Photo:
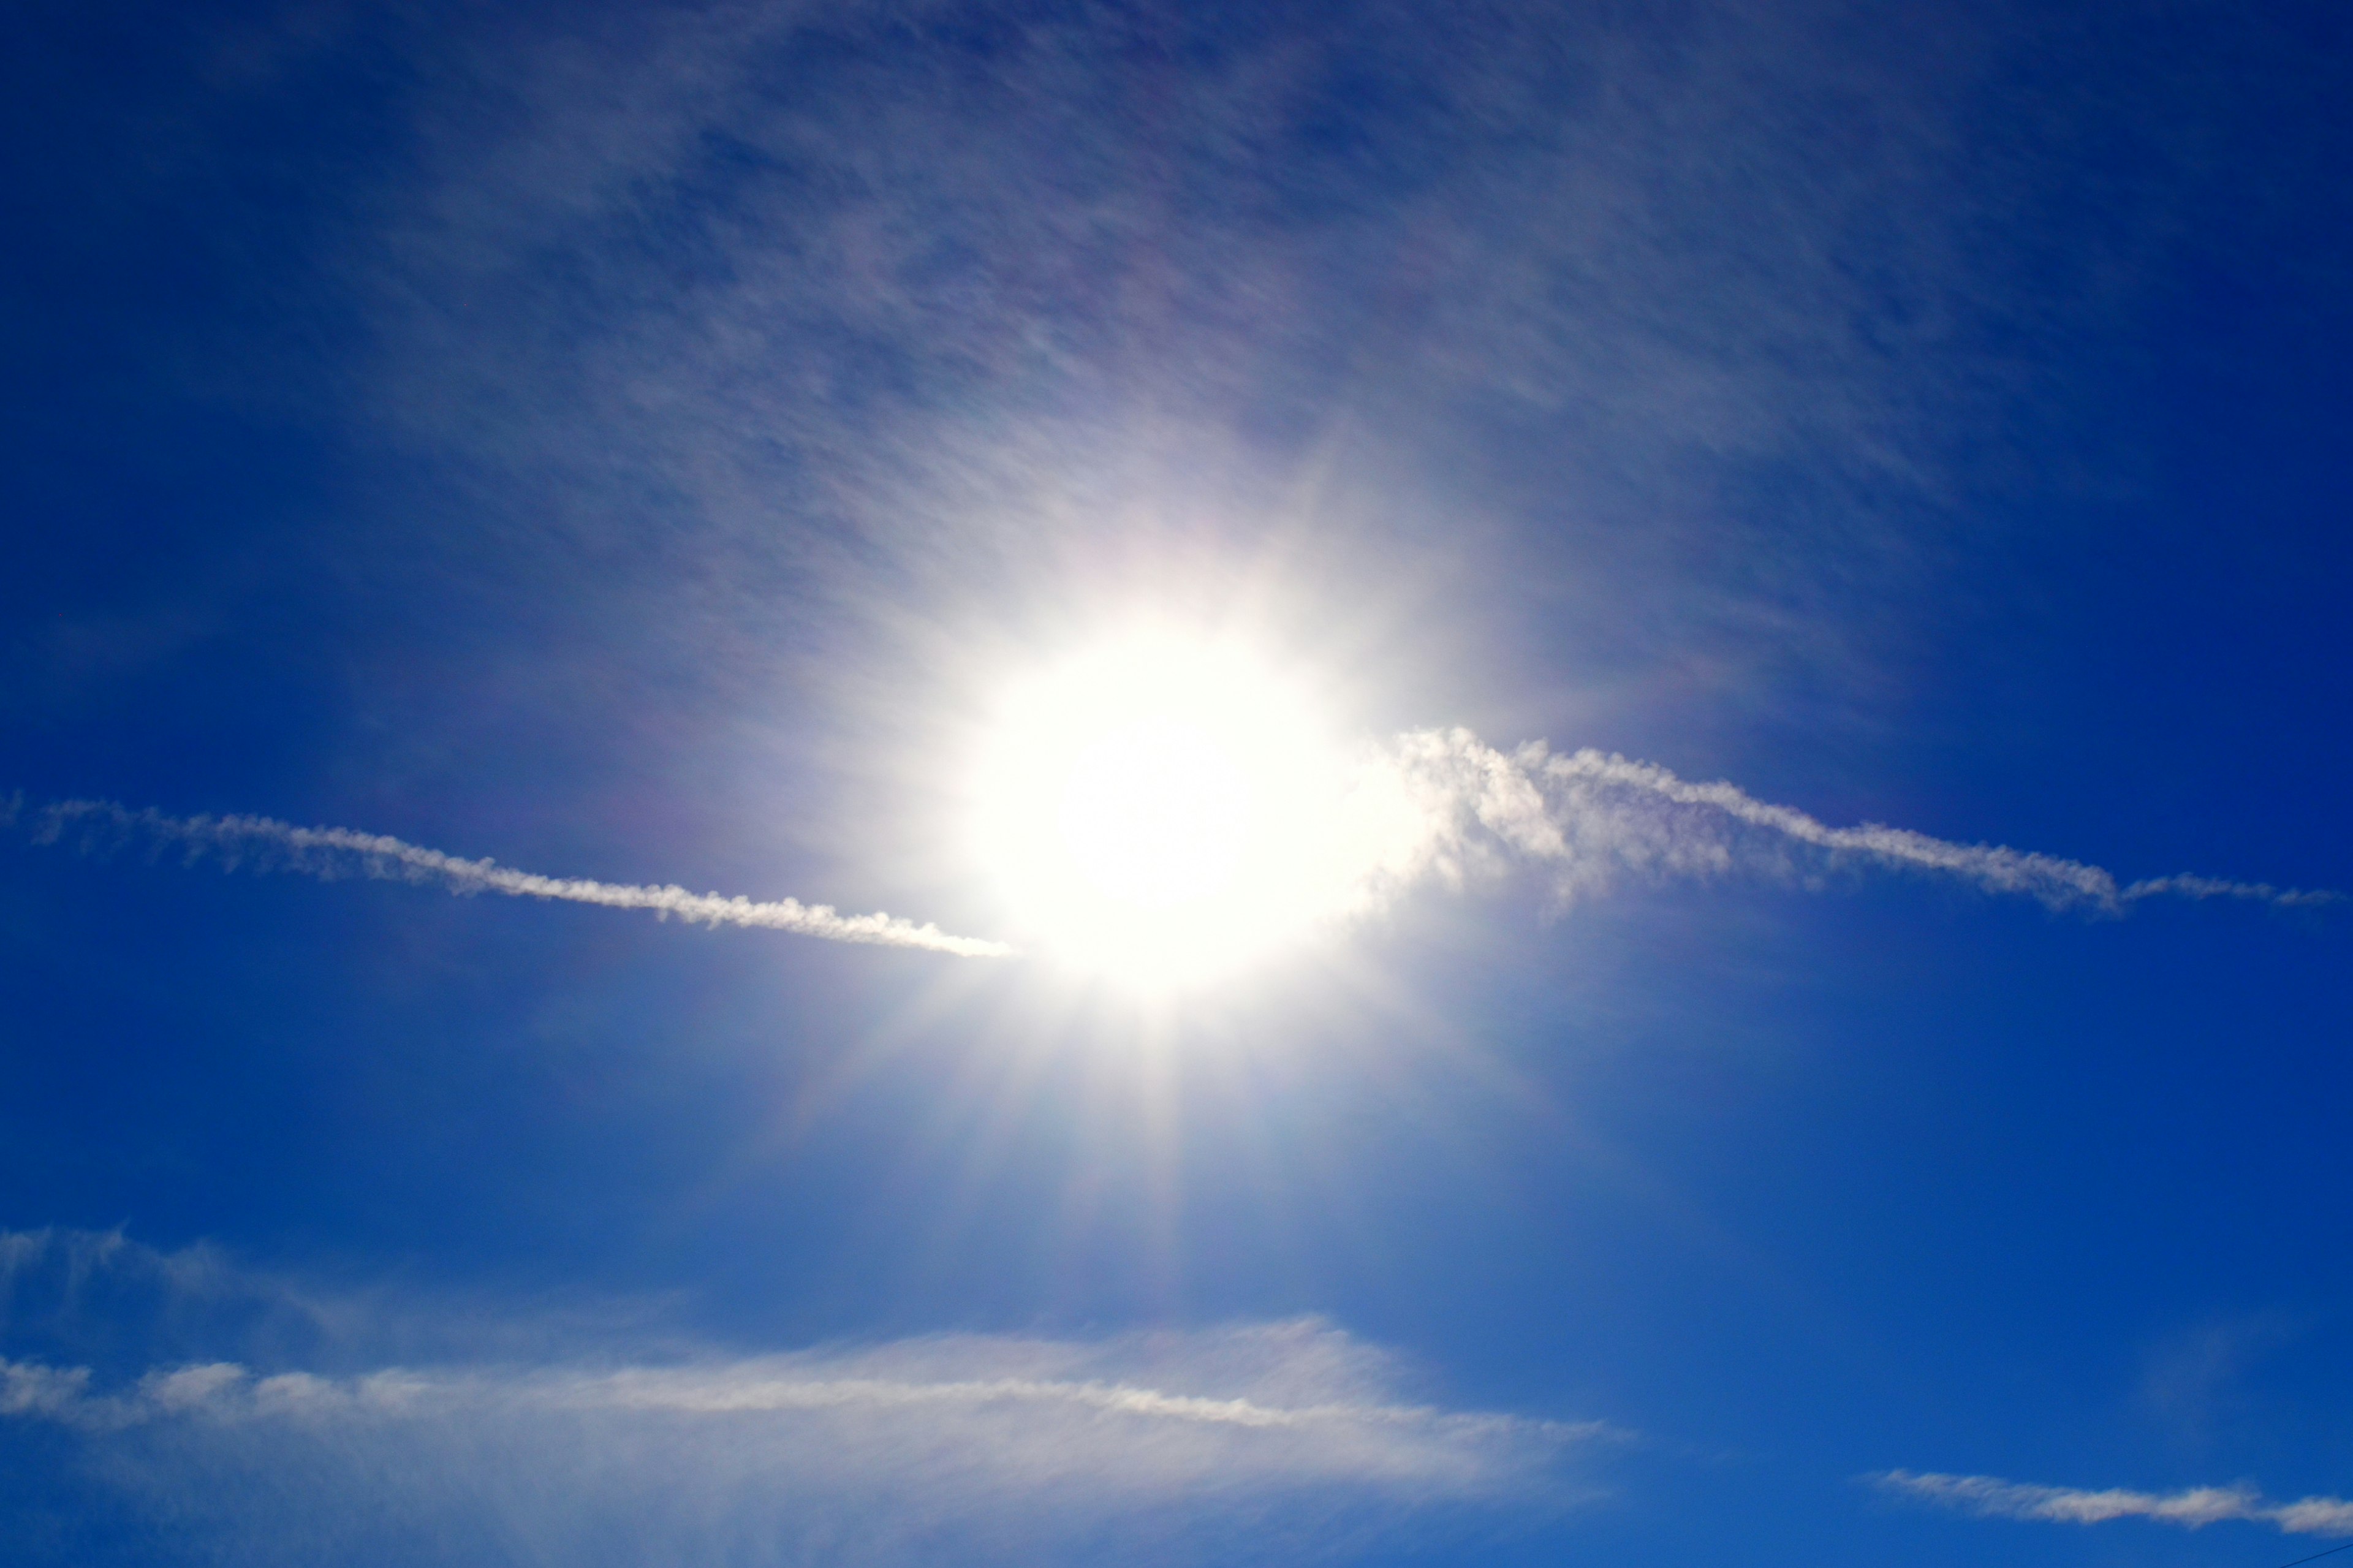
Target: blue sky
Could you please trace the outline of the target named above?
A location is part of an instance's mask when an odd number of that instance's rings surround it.
[[[2353,907],[2277,893],[2353,889],[2342,802],[2353,746],[2348,25],[2328,6],[794,5],[31,6],[0,72],[9,566],[0,582],[0,1544],[22,1563],[2281,1563],[2353,1537],[2353,1184],[2342,1158]],[[1403,805],[1387,840],[1250,965],[1145,992],[1054,953],[1101,910],[1036,915],[970,852],[974,764],[1016,691],[1143,628],[1259,660],[1226,707],[1273,701]],[[817,904],[1019,947],[1010,959],[836,937]],[[799,908],[704,926],[621,907],[670,887]],[[1229,933],[1271,906],[1235,896],[1197,915]],[[480,860],[598,889],[500,886]]]

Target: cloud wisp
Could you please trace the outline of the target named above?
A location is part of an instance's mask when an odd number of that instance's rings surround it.
[[[2103,868],[2042,853],[1985,844],[1966,845],[1876,823],[1837,828],[1793,807],[1760,801],[1727,782],[1688,782],[1662,766],[1588,749],[1558,755],[1538,742],[1505,753],[1463,729],[1409,731],[1373,765],[1374,790],[1400,803],[1382,815],[1412,825],[1410,836],[1392,837],[1367,882],[1393,889],[1428,873],[1456,881],[1482,862],[1516,859],[1550,868],[1565,899],[1596,895],[1624,873],[1705,879],[1742,873],[1810,881],[1837,868],[1859,865],[1948,877],[1993,893],[2030,897],[2052,909],[2116,915],[2150,898],[2237,899],[2288,908],[2337,902],[2343,895],[2185,874],[2126,882]]]
[[[1268,1434],[1280,1449],[1255,1452],[1252,1469],[1344,1477],[1357,1470],[1483,1489],[1502,1478],[1478,1479],[1491,1458],[1612,1436],[1601,1422],[1563,1423],[1383,1402],[1363,1379],[1336,1378],[1355,1353],[1344,1335],[1306,1320],[1204,1335],[1158,1337],[1162,1352],[1262,1360],[1261,1373],[1305,1371],[1327,1381],[1303,1403],[1281,1403],[1281,1394],[1206,1394],[1174,1391],[1102,1373],[1148,1337],[1092,1345],[962,1335],[835,1353],[820,1352],[675,1365],[433,1369],[387,1368],[346,1376],[259,1372],[236,1362],[206,1362],[152,1370],[120,1390],[99,1392],[91,1368],[0,1358],[0,1415],[42,1418],[87,1433],[113,1432],[181,1418],[246,1424],[273,1420],[423,1420],[519,1412],[575,1415],[629,1412],[684,1416],[977,1422],[993,1427],[1076,1421],[1118,1446],[1120,1422],[1161,1445],[1187,1433],[1213,1443]],[[1059,1463],[1080,1468],[1118,1462],[1103,1452],[1073,1450]],[[976,1448],[976,1459],[994,1464],[1006,1456],[1003,1441]],[[1210,1458],[1197,1453],[1175,1468],[1191,1475]]]
[[[1299,1545],[1422,1509],[1545,1507],[1588,1493],[1565,1473],[1578,1453],[1623,1436],[1604,1426],[1450,1411],[1396,1400],[1375,1354],[1318,1322],[1081,1342],[971,1336],[675,1364],[385,1368],[339,1377],[216,1362],[157,1368],[109,1393],[82,1367],[0,1361],[0,1418],[56,1431],[141,1504],[179,1519],[194,1514],[238,1553],[282,1538],[334,1539],[334,1517],[393,1512],[453,1535],[485,1519],[554,1561],[713,1560],[755,1562],[1052,1561],[1094,1534],[1132,1530],[1151,1543],[1139,1556],[1219,1559],[1229,1543],[1206,1549],[1229,1515],[1250,1518]]]
[[[2290,1502],[2271,1502],[2251,1486],[2203,1487],[2160,1494],[2123,1489],[2088,1489],[2021,1483],[1993,1477],[1909,1472],[1899,1469],[1871,1478],[1878,1486],[1899,1495],[1966,1510],[1980,1517],[2089,1525],[2134,1517],[2194,1530],[2226,1520],[2270,1524],[2284,1533],[2353,1538],[2353,1501],[2332,1497],[2309,1497]]]
[[[1994,844],[1963,844],[1880,824],[1834,827],[1797,808],[1759,800],[1729,782],[1690,782],[1662,766],[1591,749],[1556,754],[1539,741],[1505,752],[1458,727],[1409,731],[1363,755],[1330,808],[1299,832],[1326,837],[1306,905],[1337,924],[1379,910],[1429,879],[1454,886],[1519,865],[1543,868],[1563,902],[1601,896],[1624,876],[1710,879],[1739,875],[1818,885],[1831,873],[1862,867],[1947,878],[1994,894],[2029,897],[2053,910],[2117,917],[2147,899],[2236,900],[2286,909],[2340,903],[2345,894],[2182,873],[2126,882],[2100,866]],[[344,827],[304,827],[260,816],[183,816],[77,799],[31,810],[28,827],[35,843],[75,842],[99,851],[137,845],[262,870],[286,870],[331,880],[352,875],[438,885],[458,894],[491,893],[653,911],[660,918],[784,931],[833,941],[920,949],[971,958],[1017,957],[1014,946],[881,913],[845,916],[831,907],[537,874]],[[26,814],[22,806],[0,801],[0,823]]]
[[[230,869],[241,864],[331,879],[353,875],[439,886],[458,894],[492,893],[655,912],[659,918],[781,931],[837,942],[919,949],[973,958],[1007,957],[1014,951],[1003,942],[950,933],[884,913],[845,915],[828,905],[691,892],[676,885],[617,884],[586,879],[551,877],[502,866],[489,858],[469,859],[386,836],[338,827],[306,827],[259,816],[174,817],[151,809],[135,811],[111,802],[77,800],[44,806],[32,814],[34,841],[51,844],[72,837],[91,847],[142,844],[156,848],[179,847],[191,863],[210,854]]]
[[[33,1232],[0,1242],[0,1465],[66,1454],[63,1479],[242,1561],[829,1563],[1301,1560],[1342,1553],[1367,1531],[1566,1506],[1595,1494],[1588,1465],[1629,1436],[1605,1424],[1447,1408],[1412,1396],[1397,1359],[1316,1319],[1086,1338],[956,1333],[751,1355],[640,1331],[590,1340],[559,1321],[533,1346],[528,1315],[488,1325],[492,1352],[419,1362],[384,1356],[386,1342],[415,1339],[414,1307],[304,1290],[288,1310],[336,1326],[292,1359],[227,1320],[200,1343],[175,1331],[185,1312],[228,1293],[270,1299],[284,1282],[241,1275],[216,1253],[164,1254],[118,1237]],[[167,1354],[96,1363],[10,1343],[63,1313],[115,1350],[174,1325]],[[458,1333],[481,1331],[480,1312],[460,1312]],[[8,1301],[20,1296],[38,1310],[23,1324]],[[127,1315],[109,1285],[134,1287]]]

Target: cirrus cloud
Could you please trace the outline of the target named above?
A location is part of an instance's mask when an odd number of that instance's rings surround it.
[[[551,1323],[534,1349],[531,1319],[312,1290],[237,1269],[215,1250],[164,1254],[115,1236],[32,1232],[0,1237],[0,1347],[38,1337],[56,1349],[83,1329],[116,1350],[195,1321],[211,1324],[157,1364],[81,1365],[54,1355],[0,1357],[0,1453],[33,1468],[48,1454],[53,1482],[232,1562],[855,1563],[1300,1560],[1342,1549],[1368,1533],[1558,1510],[1596,1495],[1589,1460],[1627,1436],[1604,1423],[1451,1408],[1413,1395],[1401,1361],[1317,1319],[1091,1336],[947,1333],[756,1354],[636,1330]],[[452,1318],[438,1361],[374,1360],[386,1343],[419,1342],[417,1318]],[[308,1325],[308,1337],[253,1330],[271,1316]],[[300,1342],[310,1364],[290,1364],[281,1348]]]
[[[1882,1488],[1897,1494],[1962,1510],[1981,1517],[2086,1524],[2137,1518],[2196,1530],[2225,1520],[2269,1523],[2284,1533],[2353,1537],[2353,1500],[2316,1495],[2288,1502],[2271,1502],[2249,1484],[2196,1487],[2164,1494],[2118,1488],[2093,1489],[2022,1483],[1994,1477],[1910,1472],[1899,1469],[1873,1478]]]

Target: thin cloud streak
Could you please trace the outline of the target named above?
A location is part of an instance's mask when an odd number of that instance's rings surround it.
[[[74,800],[46,806],[34,814],[34,842],[52,844],[78,832],[86,841],[181,847],[192,862],[211,852],[230,868],[249,861],[257,869],[285,870],[331,880],[350,874],[438,886],[460,895],[485,892],[655,912],[659,918],[782,931],[837,942],[919,949],[973,958],[1002,958],[1014,952],[1006,943],[954,934],[883,913],[843,915],[828,905],[694,893],[676,885],[631,885],[536,874],[501,866],[489,858],[467,859],[386,836],[338,827],[302,827],[268,817],[247,816],[175,817],[150,809],[136,812],[111,802]]]
[[[1589,749],[1557,755],[1537,742],[1506,754],[1460,728],[1413,731],[1399,737],[1383,763],[1419,816],[1422,837],[1405,850],[1391,852],[1373,880],[1397,884],[1430,871],[1454,880],[1481,860],[1503,856],[1552,866],[1564,897],[1598,894],[1621,872],[1704,878],[1742,873],[1808,879],[1846,862],[1948,876],[1991,892],[2031,897],[2052,909],[2115,915],[2150,897],[2228,898],[2295,908],[2339,901],[2344,895],[2185,874],[2124,883],[2103,867],[1989,844],[1963,844],[1877,824],[1835,828],[1796,808],[1760,801],[1728,782],[1688,782],[1664,767]]]
[[[1588,748],[1557,755],[1540,741],[1504,752],[1457,727],[1408,731],[1367,757],[1323,829],[1337,833],[1324,913],[1341,922],[1383,908],[1429,879],[1461,887],[1472,874],[1529,862],[1547,868],[1565,901],[1600,895],[1624,874],[1700,879],[1748,875],[1815,884],[1828,872],[1856,864],[1951,878],[1991,893],[2029,897],[2052,909],[2117,917],[2149,898],[2227,899],[2295,909],[2340,902],[2345,894],[2184,873],[2126,882],[2104,868],[2040,852],[1951,841],[1875,823],[1836,828],[1797,808],[1759,800],[1729,782],[1689,782],[1663,766]],[[827,940],[919,949],[978,959],[1018,956],[1010,943],[950,933],[882,913],[844,916],[829,906],[540,875],[421,847],[387,836],[245,816],[177,817],[100,801],[71,800],[32,813],[33,841],[52,844],[74,836],[90,848],[136,843],[184,848],[190,862],[213,853],[230,869],[243,863],[332,879],[350,874],[441,886],[459,894],[487,892],[654,911],[660,918],[786,931]],[[21,805],[0,801],[0,824],[22,814]]]
[[[1606,1423],[1447,1408],[1411,1395],[1412,1372],[1391,1354],[1315,1319],[1079,1338],[954,1332],[766,1352],[726,1350],[629,1311],[543,1316],[526,1304],[336,1289],[245,1269],[211,1247],[164,1253],[114,1233],[0,1232],[0,1477],[20,1461],[107,1512],[156,1521],[178,1541],[234,1563],[477,1563],[490,1540],[501,1560],[601,1563],[1291,1563],[1335,1558],[1402,1530],[1451,1531],[1577,1505],[1598,1494],[1595,1467],[1632,1436]],[[0,1510],[0,1557],[12,1540]]]
[[[150,1372],[121,1393],[94,1393],[92,1369],[0,1358],[0,1415],[42,1418],[86,1431],[103,1433],[183,1416],[237,1422],[287,1417],[445,1415],[492,1405],[554,1412],[656,1412],[698,1416],[848,1413],[987,1412],[1012,1417],[1024,1406],[1205,1429],[1314,1435],[1393,1433],[1405,1441],[1564,1444],[1623,1436],[1602,1421],[1563,1423],[1499,1415],[1447,1413],[1430,1406],[1327,1400],[1298,1405],[1184,1394],[1115,1380],[1011,1376],[923,1379],[872,1374],[895,1347],[870,1355],[765,1357],[701,1366],[550,1371],[388,1369],[335,1379],[301,1372],[264,1375],[235,1362],[204,1363]],[[1240,1333],[1293,1343],[1297,1352],[1313,1358],[1330,1331],[1301,1322]],[[976,1340],[962,1344],[965,1355],[1022,1357],[1059,1347]]]
[[[1870,1479],[1883,1489],[1901,1495],[1962,1510],[1981,1517],[2084,1524],[2137,1517],[2195,1530],[2224,1520],[2267,1523],[2285,1533],[2353,1537],[2353,1501],[2331,1497],[2309,1497],[2288,1503],[2272,1503],[2248,1485],[2194,1488],[2163,1494],[2119,1489],[2094,1490],[2014,1482],[1995,1477],[1910,1472],[1897,1469]]]
[[[1595,1494],[1587,1466],[1628,1436],[1599,1422],[1566,1423],[1398,1403],[1383,1357],[1320,1324],[1303,1322],[1081,1343],[971,1336],[676,1365],[394,1367],[339,1377],[214,1362],[158,1369],[107,1393],[83,1368],[0,1362],[0,1427],[63,1439],[104,1496],[215,1543],[229,1561],[319,1561],[285,1552],[288,1541],[339,1551],[373,1545],[356,1521],[390,1515],[431,1538],[528,1542],[528,1561],[792,1563],[1295,1562],[1346,1555],[1349,1542],[1412,1526],[1447,1531],[1573,1505]],[[1124,1544],[1109,1560],[1090,1548],[1111,1536]],[[415,1560],[476,1561],[463,1549]]]

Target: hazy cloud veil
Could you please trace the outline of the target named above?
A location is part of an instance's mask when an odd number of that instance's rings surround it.
[[[418,157],[349,260],[383,356],[364,395],[370,424],[520,484],[512,510],[571,544],[444,541],[448,549],[526,548],[550,571],[571,547],[649,552],[663,563],[626,614],[641,631],[754,666],[786,645],[888,661],[913,621],[1018,607],[1163,542],[1212,539],[1411,620],[1398,569],[1354,582],[1366,544],[1442,585],[1503,527],[1522,560],[1482,587],[1538,595],[1488,610],[1582,621],[1622,643],[1646,616],[1683,643],[1730,637],[1760,657],[1832,657],[1813,605],[1901,579],[1924,558],[1895,497],[1932,498],[1954,412],[2019,372],[1977,346],[2016,260],[1949,143],[1974,79],[2004,65],[1983,38],[1940,24],[1850,45],[1836,8],[1700,6],[1667,33],[1563,8],[1286,5],[1240,13],[938,5],[696,6],[625,19],[586,11],[548,35],[485,36],[440,61],[418,103]],[[1729,498],[1763,473],[1780,496],[1765,512]],[[1714,579],[1707,559],[1739,559],[1739,584]]]
[[[0,1235],[0,1328],[56,1353],[0,1362],[0,1441],[37,1485],[59,1480],[146,1521],[178,1551],[242,1562],[480,1562],[484,1543],[518,1561],[793,1563],[1021,1561],[1042,1550],[1124,1562],[1214,1550],[1254,1561],[1314,1557],[1431,1506],[1552,1510],[1591,1494],[1579,1456],[1623,1437],[1604,1426],[1447,1410],[1402,1396],[1402,1369],[1388,1355],[1316,1321],[1076,1339],[953,1334],[779,1354],[726,1354],[640,1321],[630,1327],[313,1289],[242,1270],[209,1249],[166,1255],[110,1235],[53,1232]],[[375,1361],[394,1344],[427,1356],[402,1365]]]

